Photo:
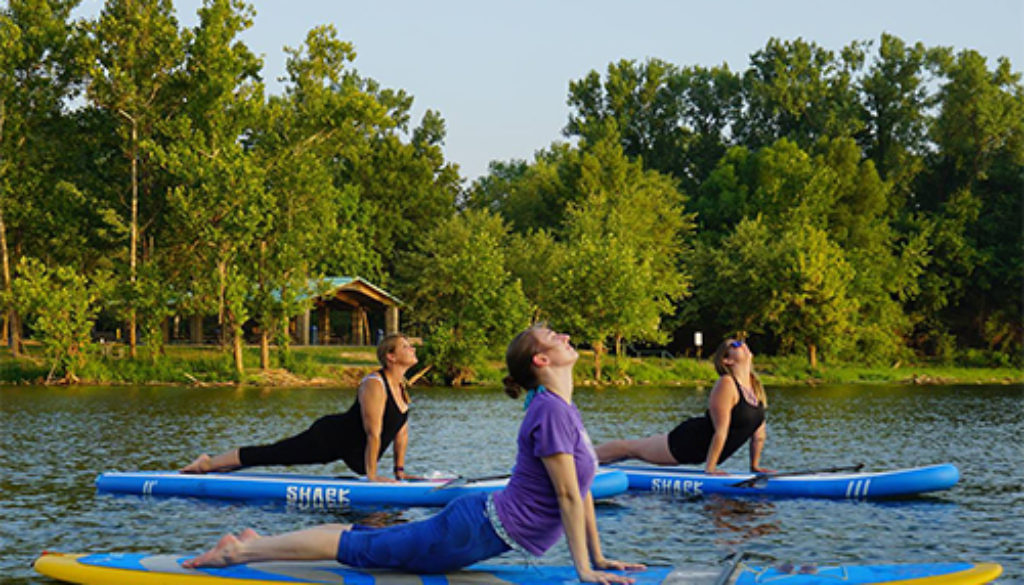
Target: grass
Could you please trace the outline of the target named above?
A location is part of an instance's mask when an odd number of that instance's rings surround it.
[[[129,359],[124,345],[107,344],[94,347],[91,358],[77,375],[83,382],[102,384],[218,384],[223,383],[280,384],[355,383],[365,373],[377,367],[375,348],[358,346],[294,346],[286,358],[274,347],[271,351],[271,370],[265,373],[259,369],[259,347],[250,345],[244,348],[245,375],[236,374],[230,354],[216,346],[168,345],[164,354],[154,360],[145,347],[139,347],[139,358]],[[758,356],[756,366],[765,382],[771,384],[965,383],[1024,383],[1024,369],[1012,366],[997,367],[961,366],[924,362],[891,366],[874,366],[852,363],[823,363],[812,369],[802,356]],[[581,351],[581,358],[577,365],[576,376],[583,384],[657,384],[662,385],[711,383],[717,378],[710,360],[690,358],[627,357],[604,356],[601,380],[594,380],[593,352]],[[0,383],[39,383],[46,378],[50,365],[39,346],[29,346],[27,358],[13,359],[8,351],[0,350]],[[476,383],[498,385],[504,375],[503,360],[496,356],[476,369]]]

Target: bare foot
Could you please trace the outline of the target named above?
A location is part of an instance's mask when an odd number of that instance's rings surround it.
[[[213,567],[224,567],[238,563],[241,541],[232,534],[227,534],[220,539],[214,548],[196,557],[183,562],[182,566],[186,568]]]
[[[192,474],[201,474],[209,472],[212,468],[211,463],[211,458],[208,454],[204,453],[197,457],[194,461],[180,470],[181,473]]]
[[[262,536],[254,530],[250,528],[245,528],[238,536],[238,540],[242,542],[246,542],[258,539]]]

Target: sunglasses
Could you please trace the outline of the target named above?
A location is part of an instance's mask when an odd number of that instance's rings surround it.
[[[744,341],[740,340],[736,340],[729,342],[729,344],[728,344],[730,348],[738,348],[744,345]]]

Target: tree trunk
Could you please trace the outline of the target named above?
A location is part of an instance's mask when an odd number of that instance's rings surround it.
[[[2,267],[3,289],[5,292],[10,293],[12,286],[9,255],[7,246],[6,231],[4,220],[2,204],[0,207],[0,255],[2,255]],[[4,315],[3,320],[3,343],[7,344],[11,334],[10,332],[13,328],[15,317],[14,309],[10,308]],[[18,357],[19,351],[16,343],[11,342],[11,349],[14,356]]]
[[[137,124],[134,118],[129,117],[131,124],[132,149],[131,156],[131,187],[132,191],[131,204],[130,235],[130,281],[132,285],[132,298],[129,313],[128,333],[130,353],[131,358],[137,358],[137,344],[136,331],[137,317],[134,305],[136,300],[134,286],[136,281],[137,267],[138,223],[138,158],[137,147],[138,141]]]
[[[261,324],[260,356],[260,368],[265,371],[269,368],[269,329]]]
[[[603,341],[593,343],[595,371],[595,381],[600,381],[601,377],[601,358],[605,350]]]
[[[241,327],[235,328],[233,327],[234,331],[233,340],[233,350],[235,366],[240,380],[244,372],[243,354],[242,333]]]
[[[809,360],[811,368],[817,368],[817,349],[816,345],[812,343],[808,345],[808,350]]]
[[[3,203],[0,201],[0,251],[2,251],[2,271],[4,291],[9,292],[11,287],[9,263],[9,259],[6,240],[6,230],[3,215]],[[2,331],[1,333],[4,345],[8,343],[11,317],[12,310],[4,313],[2,319]],[[6,117],[6,101],[0,98],[0,143],[2,143],[3,137],[3,128]],[[2,167],[2,161],[0,161],[0,167]]]
[[[10,327],[11,349],[13,357],[17,358],[21,356],[22,348],[22,332],[20,315],[12,309],[9,314],[10,316]]]

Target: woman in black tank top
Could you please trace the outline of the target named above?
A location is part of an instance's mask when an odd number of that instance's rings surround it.
[[[708,474],[722,474],[718,467],[745,443],[750,441],[750,470],[754,472],[771,472],[760,465],[760,459],[766,438],[765,419],[766,397],[759,379],[753,370],[753,354],[742,340],[726,339],[718,348],[714,357],[714,365],[720,377],[709,395],[708,408],[703,415],[685,420],[670,432],[639,439],[610,441],[597,446],[595,450],[601,463],[609,463],[628,458],[634,458],[661,465],[702,464]]]
[[[345,413],[327,415],[318,419],[305,431],[272,444],[241,447],[213,456],[203,454],[181,470],[185,473],[203,473],[266,465],[290,465],[333,462],[341,459],[354,471],[373,481],[391,481],[379,473],[378,461],[390,445],[394,444],[394,475],[396,479],[413,479],[404,472],[404,462],[408,441],[408,417],[409,399],[404,380],[406,371],[417,362],[415,349],[402,334],[390,334],[383,339],[377,349],[377,356],[382,368],[377,372],[366,376],[360,384],[355,402]]]

